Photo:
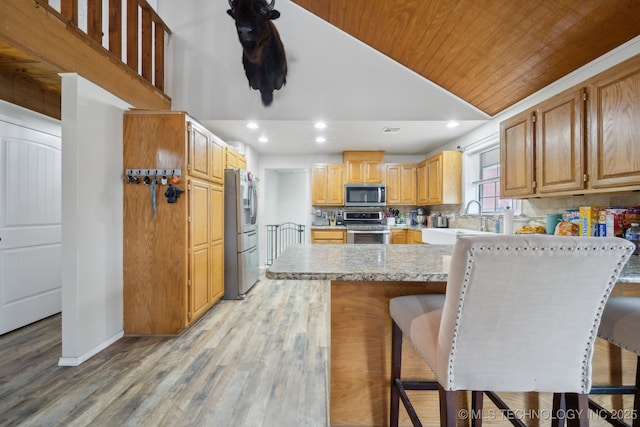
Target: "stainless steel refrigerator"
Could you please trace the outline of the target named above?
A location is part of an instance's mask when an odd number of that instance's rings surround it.
[[[255,182],[251,179],[251,175],[246,170],[238,169],[226,169],[225,174],[225,187],[224,191],[225,207],[225,290],[223,299],[244,299],[246,294],[258,280],[259,274],[257,221],[257,196]]]

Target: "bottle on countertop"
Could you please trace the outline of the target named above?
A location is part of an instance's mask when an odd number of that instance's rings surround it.
[[[636,248],[634,255],[640,255],[640,224],[636,223],[632,223],[630,228],[627,229],[625,233],[625,238],[629,241],[635,244]]]
[[[503,226],[503,234],[504,234],[508,235],[513,234],[513,224],[514,216],[513,211],[510,206],[506,206],[504,211]]]

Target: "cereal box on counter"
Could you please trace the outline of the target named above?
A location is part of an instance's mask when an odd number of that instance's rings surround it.
[[[601,207],[589,206],[581,206],[579,209],[579,218],[580,216],[579,230],[580,236],[594,236],[598,235],[598,223],[600,210],[604,208]]]
[[[579,236],[597,236],[602,237],[609,236],[624,237],[625,230],[630,227],[631,223],[637,222],[640,223],[640,207],[587,207],[579,207],[579,212],[578,221],[571,221],[579,225]],[[566,212],[574,213],[574,219],[575,215],[574,210]]]
[[[628,210],[624,208],[608,208],[603,211],[604,217],[605,230],[605,234],[599,236],[611,236],[624,237],[624,232],[625,228],[624,221],[624,215]]]

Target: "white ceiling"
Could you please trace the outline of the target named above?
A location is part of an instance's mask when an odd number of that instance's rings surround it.
[[[167,89],[173,100],[173,109],[187,111],[225,141],[243,143],[264,154],[338,154],[345,150],[383,150],[390,154],[422,154],[427,153],[485,123],[490,117],[467,103],[303,9],[288,0],[276,0],[276,7],[281,13],[281,18],[275,21],[287,53],[288,63],[287,86],[275,92],[273,104],[267,108],[261,104],[259,92],[249,89],[241,61],[241,47],[237,38],[233,20],[226,14],[227,1],[193,0],[158,0],[158,10],[173,32],[169,41],[172,69],[168,71]],[[318,119],[327,123],[327,129],[317,131],[313,125]],[[245,127],[248,120],[257,122],[260,129],[252,130]],[[453,130],[445,126],[452,119],[462,124]],[[327,139],[323,144],[315,143],[315,137],[322,135]],[[399,128],[398,133],[384,133],[383,128]],[[259,136],[266,136],[270,142],[258,143]]]

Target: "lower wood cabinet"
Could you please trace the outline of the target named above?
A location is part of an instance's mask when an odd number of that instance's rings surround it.
[[[391,230],[390,231],[390,240],[391,244],[406,244],[407,242],[407,231],[409,230],[403,229],[393,229]]]
[[[327,230],[311,229],[311,243],[330,244],[339,244],[346,243],[346,230],[331,229]]]
[[[391,244],[422,244],[422,234],[421,230],[407,229],[391,229],[390,232],[390,240]]]
[[[420,230],[416,230],[410,229],[412,230],[407,230],[407,243],[410,244],[422,244],[422,231]]]

